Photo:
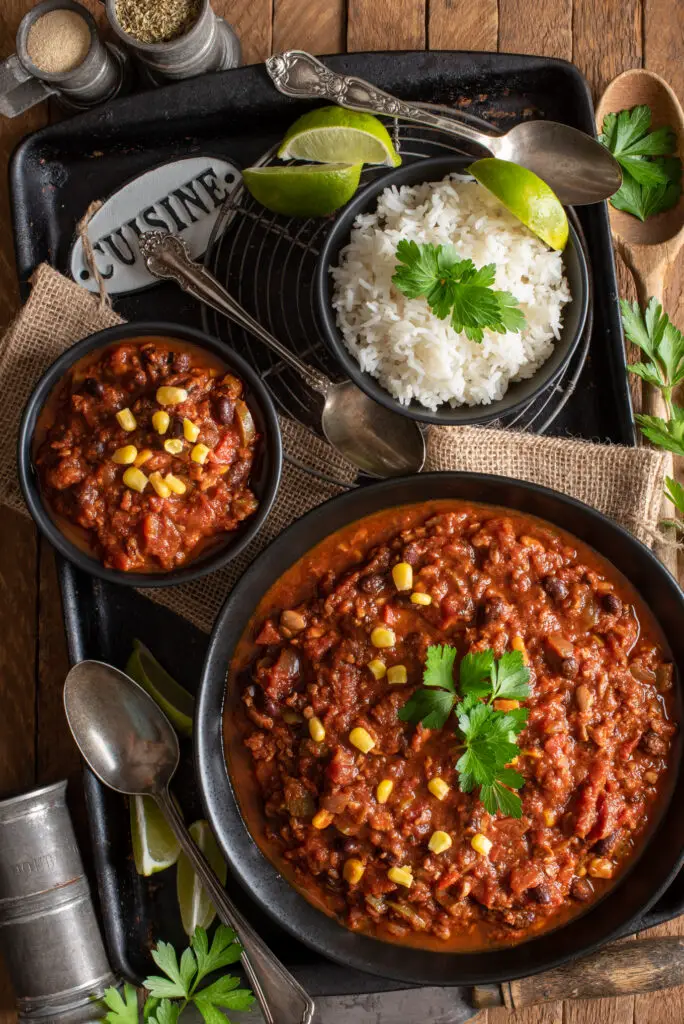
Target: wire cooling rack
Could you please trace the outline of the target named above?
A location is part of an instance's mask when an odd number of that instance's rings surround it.
[[[314,274],[321,248],[331,225],[330,219],[285,218],[265,210],[241,185],[229,197],[214,228],[204,263],[250,313],[301,358],[326,373],[331,379],[340,379],[340,368],[324,343],[314,299]],[[262,343],[212,310],[204,306],[204,328],[232,346],[253,366],[269,389],[281,412],[319,435],[321,406],[319,397],[313,394],[299,377]],[[560,377],[526,406],[487,425],[544,434],[574,392],[589,346],[593,318],[590,292],[589,314],[581,342]],[[387,125],[405,162],[446,154],[473,155],[471,150],[443,132],[397,120]],[[570,215],[589,263],[589,254],[579,221],[571,210]],[[362,186],[388,168],[365,168],[362,178]],[[276,162],[275,148],[261,157],[260,166]],[[317,476],[323,475],[312,466],[300,466]],[[484,122],[480,122],[488,131],[497,131]]]

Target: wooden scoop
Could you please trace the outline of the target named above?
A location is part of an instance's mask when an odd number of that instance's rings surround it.
[[[625,212],[608,207],[615,247],[633,277],[640,302],[644,307],[652,296],[662,305],[667,275],[684,244],[684,194],[675,208],[649,218],[644,222]],[[605,115],[640,105],[648,105],[652,112],[652,129],[670,125],[677,138],[676,154],[681,158],[684,154],[684,111],[675,93],[660,76],[644,69],[635,69],[622,73],[609,84],[600,101],[596,113],[597,125],[600,133]],[[642,381],[643,412],[666,418],[666,412],[660,391]],[[667,554],[659,553],[673,573],[676,567],[676,552],[670,550]],[[672,519],[673,507],[664,500],[663,517]],[[666,474],[673,476],[671,455]]]

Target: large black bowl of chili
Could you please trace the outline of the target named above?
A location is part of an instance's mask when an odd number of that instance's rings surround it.
[[[401,524],[400,506],[424,505],[429,511],[436,505],[455,501],[476,507],[496,506],[499,515],[528,518],[534,529],[522,542],[533,548],[536,535],[546,539],[556,528],[560,545],[577,538],[589,559],[589,585],[600,605],[596,618],[597,646],[628,619],[625,608],[629,593],[658,634],[663,660],[667,661],[666,702],[675,723],[683,722],[679,667],[684,661],[684,635],[681,629],[684,593],[653,553],[636,538],[597,511],[569,497],[531,483],[482,474],[438,473],[379,483],[334,498],[293,524],[253,563],[229,597],[217,621],[202,675],[195,724],[196,767],[208,818],[239,884],[284,928],[322,954],[350,967],[416,984],[467,984],[495,982],[546,970],[587,953],[630,929],[666,889],[684,862],[684,822],[677,808],[684,792],[679,729],[667,724],[667,714],[660,723],[668,738],[663,744],[645,719],[638,761],[667,752],[658,799],[649,808],[649,823],[611,885],[599,886],[597,898],[547,931],[525,934],[524,914],[519,920],[515,944],[495,943],[464,949],[411,934],[404,939],[347,927],[320,899],[311,901],[319,878],[312,875],[310,889],[278,863],[256,824],[259,815],[280,815],[280,806],[266,807],[258,786],[268,785],[284,763],[290,773],[284,784],[301,795],[297,782],[320,778],[308,739],[294,746],[294,760],[288,765],[286,747],[276,738],[273,760],[259,760],[269,743],[268,724],[262,731],[253,725],[282,714],[277,692],[271,691],[272,703],[262,704],[254,680],[275,678],[270,663],[299,625],[293,616],[256,621],[255,611],[266,594],[305,555],[345,527],[382,512],[390,525],[393,514]],[[561,658],[555,678],[567,681],[568,721],[581,722],[579,684],[597,682],[578,676],[572,654],[559,648],[553,653]],[[235,752],[245,698],[253,732],[262,734],[248,740],[258,776],[237,763]],[[601,861],[610,848],[610,801],[595,803],[594,834],[604,836],[590,853]],[[358,754],[345,740],[338,744],[349,749],[322,752],[328,779],[340,775]],[[339,582],[343,588],[350,574],[335,579],[314,573],[309,582],[315,600],[323,603]],[[556,602],[565,600],[560,581],[533,582],[551,615]],[[530,908],[541,906],[554,891],[554,878],[531,881]],[[577,786],[581,798],[569,820],[575,824],[590,809],[594,776]],[[246,637],[265,645],[245,675],[239,655]],[[354,618],[354,601],[377,590],[368,583],[351,594],[349,637],[359,632],[359,605]],[[366,841],[369,833],[349,837],[346,830],[338,839],[345,858]],[[366,564],[361,553],[355,556],[364,574],[388,571],[376,550]],[[328,850],[324,840],[308,845],[306,855],[322,859],[314,874],[325,867]],[[486,598],[478,623],[488,623],[501,612]],[[551,728],[540,749],[563,753]],[[286,830],[278,837],[278,823],[272,827],[271,837],[292,838],[292,819],[282,818]],[[548,757],[547,777],[563,776],[563,765]],[[635,749],[634,737],[624,735],[616,758]],[[310,833],[313,808],[303,809],[302,835]],[[613,577],[624,582],[621,600],[605,583]],[[623,699],[633,712],[639,705],[631,703],[640,686],[628,687]],[[257,629],[271,631],[285,625],[279,636],[257,636]],[[293,589],[277,608],[297,608],[297,601],[289,602]],[[363,692],[377,693],[368,672]],[[344,892],[340,860],[340,884],[329,887],[338,895]],[[387,897],[404,903],[406,889]],[[321,683],[331,680],[323,659]],[[365,780],[359,772],[357,796],[361,797]],[[590,566],[609,566],[604,578]],[[316,678],[310,677],[307,695],[315,691]],[[458,602],[451,601],[449,612],[458,616]],[[294,726],[306,737],[306,721]],[[629,812],[629,791],[625,790],[623,805]],[[542,726],[554,717],[543,710]],[[591,737],[598,746],[603,740],[599,731]],[[377,727],[385,718],[365,719]],[[631,657],[641,658],[636,641]],[[518,864],[518,881],[524,872],[525,863]],[[580,576],[577,592],[587,588]],[[657,687],[648,699],[658,701]],[[382,836],[373,838],[382,850]],[[576,887],[580,899],[585,886]],[[307,585],[304,574],[297,584]],[[424,844],[428,831],[417,840]],[[288,856],[299,855],[291,846]],[[317,627],[307,639],[320,634]],[[544,813],[554,809],[545,803]],[[231,672],[236,663],[241,673]]]
[[[278,420],[270,395],[254,370],[225,344],[193,328],[162,322],[127,323],[96,333],[71,347],[51,365],[38,383],[25,408],[18,437],[18,470],[21,487],[31,514],[44,535],[60,553],[86,572],[115,583],[141,587],[159,587],[187,582],[226,565],[249,545],[270,511],[278,489],[282,464],[282,447]]]

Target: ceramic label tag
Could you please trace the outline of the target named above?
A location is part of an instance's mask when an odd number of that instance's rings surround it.
[[[154,168],[130,182],[109,198],[91,220],[88,233],[93,245],[97,266],[106,283],[107,291],[113,295],[137,291],[157,282],[144,265],[138,247],[138,237],[145,231],[162,231],[180,235],[189,246],[193,258],[199,258],[206,250],[213,228],[225,199],[241,180],[240,171],[232,163],[208,156],[186,158]],[[90,291],[97,292],[98,286],[86,263],[80,237],[72,249],[70,269],[74,280]]]

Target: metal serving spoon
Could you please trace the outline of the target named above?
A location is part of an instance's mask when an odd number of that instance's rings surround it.
[[[540,120],[523,122],[504,134],[497,136],[480,131],[455,111],[443,116],[444,107],[407,103],[356,77],[339,75],[305,51],[291,50],[271,57],[266,62],[266,68],[276,88],[286,96],[327,100],[349,109],[401,118],[437,128],[475,144],[498,158],[520,164],[532,170],[551,186],[564,205],[586,205],[606,199],[620,187],[622,178],[620,167],[610,152],[589,135],[564,124]]]
[[[147,795],[155,800],[206,889],[222,922],[235,929],[243,947],[242,963],[267,1024],[310,1024],[314,1011],[314,1002],[262,941],[232,902],[212,869],[192,839],[170,795],[168,787],[179,763],[179,746],[176,734],[163,712],[146,692],[125,674],[111,666],[97,661],[83,661],[68,672],[64,689],[64,703],[68,724],[83,757],[100,780],[111,789],[127,795]]]
[[[185,242],[176,236],[159,232],[149,232],[141,235],[139,242],[140,251],[151,274],[160,279],[174,279],[183,290],[234,322],[275,351],[278,356],[300,375],[307,385],[324,397],[321,426],[327,441],[353,464],[369,476],[382,479],[421,472],[426,456],[425,440],[418,423],[382,406],[366,395],[350,380],[334,384],[322,373],[301,360],[272,335],[241,306],[209,271],[192,260]]]

